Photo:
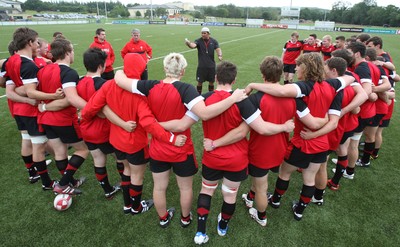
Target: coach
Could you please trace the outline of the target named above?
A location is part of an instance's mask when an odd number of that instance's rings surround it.
[[[219,61],[223,60],[222,59],[222,51],[217,40],[210,37],[210,29],[204,26],[201,30],[201,37],[193,42],[191,42],[187,39],[185,39],[185,43],[188,47],[192,49],[197,48],[198,52],[198,64],[196,76],[196,79],[198,83],[197,90],[201,95],[202,91],[202,85],[204,81],[209,81],[208,91],[214,91],[215,74],[215,70],[216,66],[214,58],[214,50],[216,50],[218,57]]]

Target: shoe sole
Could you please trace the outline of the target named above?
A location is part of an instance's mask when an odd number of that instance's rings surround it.
[[[263,222],[259,220],[257,215],[253,215],[255,214],[251,213],[251,207],[249,210],[249,214],[252,219],[260,225],[264,227],[267,225],[267,221],[265,222]],[[256,214],[257,214],[257,211],[254,207],[255,213]]]
[[[296,207],[297,209],[297,202],[293,201],[295,202],[292,202],[292,209],[293,215],[295,220],[300,221],[302,218],[302,216],[298,216],[296,212],[295,211]]]

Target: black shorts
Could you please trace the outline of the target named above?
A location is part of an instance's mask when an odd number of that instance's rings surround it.
[[[90,142],[85,142],[89,150],[92,151],[98,149],[99,149],[105,154],[110,154],[115,152],[115,150],[113,146],[108,142],[103,143],[99,144],[95,144]]]
[[[359,117],[358,120],[359,124],[357,128],[354,131],[354,133],[359,133],[363,131],[370,121],[372,121],[374,117],[364,119]]]
[[[114,74],[115,76],[114,70],[111,71],[102,73],[101,76],[103,79],[108,80],[114,79]]]
[[[225,178],[231,181],[235,182],[239,182],[243,181],[247,178],[248,174],[248,169],[247,167],[244,169],[240,171],[232,172],[233,171],[218,170],[210,168],[203,164],[202,169],[202,177],[207,180],[212,181],[216,181]]]
[[[263,177],[267,175],[269,171],[269,169],[264,169],[257,167],[252,164],[249,164],[248,167],[248,174],[253,177]]]
[[[215,68],[202,68],[198,67],[197,70],[196,76],[196,80],[200,83],[202,83],[206,81],[211,82],[215,82],[215,74],[216,76]]]
[[[39,130],[39,126],[37,122],[37,117],[33,117],[21,116],[15,115],[14,118],[16,122],[19,131],[20,130],[21,131],[26,130],[30,136],[43,136],[46,134],[45,133]]]
[[[192,176],[196,174],[198,170],[197,164],[194,158],[194,157],[193,153],[192,155],[188,155],[186,160],[182,162],[168,162],[155,160],[150,158],[150,170],[154,173],[161,173],[169,170],[172,168],[174,173],[178,176],[183,177],[188,177]]]
[[[296,167],[302,168],[304,169],[308,168],[309,164],[311,163],[315,163],[319,164],[323,163],[327,161],[327,151],[322,152],[314,154],[308,154],[303,152],[298,148],[290,144],[290,145],[287,152],[290,152],[288,156],[289,157],[285,157],[285,162]]]
[[[384,119],[386,120],[381,120],[381,122],[379,126],[380,127],[384,128],[385,127],[389,127],[390,121],[390,119]]]
[[[64,144],[68,144],[75,143],[82,141],[82,139],[78,134],[74,126],[55,126],[47,125],[43,124],[42,126],[46,133],[47,138],[49,139],[53,139],[60,138],[60,139]]]
[[[294,74],[295,72],[296,64],[284,64],[283,71],[283,72],[292,73]]]
[[[378,127],[381,121],[385,115],[386,114],[376,114],[367,124],[367,126],[372,127]]]
[[[135,165],[141,165],[145,164],[149,162],[148,152],[148,148],[146,145],[146,147],[137,152],[130,154],[123,152],[119,150],[115,149],[115,153],[118,160],[127,160],[130,164]]]
[[[340,142],[340,144],[344,144],[346,142],[348,138],[352,137],[354,135],[354,131],[347,131],[349,132],[344,132],[344,133]]]

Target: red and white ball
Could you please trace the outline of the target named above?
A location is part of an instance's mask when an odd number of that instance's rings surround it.
[[[71,206],[72,202],[72,198],[70,195],[66,194],[59,194],[55,197],[54,202],[54,208],[59,211],[64,211],[68,209]]]

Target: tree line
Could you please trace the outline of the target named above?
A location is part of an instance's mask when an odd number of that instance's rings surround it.
[[[389,5],[385,7],[377,6],[376,0],[365,0],[352,6],[348,1],[338,1],[334,3],[331,10],[316,8],[302,8],[300,12],[300,19],[314,21],[333,21],[339,23],[359,25],[386,26],[390,25],[396,27],[400,26],[400,8],[393,5]],[[216,7],[208,6],[196,6],[196,11],[184,11],[183,14],[189,14],[196,18],[202,19],[208,16],[212,16],[222,18],[239,18],[244,19],[249,18],[279,21],[281,19],[280,12],[280,8],[274,7],[239,7],[232,4],[223,4]],[[97,14],[97,2],[80,3],[78,2],[65,2],[61,1],[57,3],[47,2],[45,3],[40,0],[28,0],[22,4],[22,10],[34,10],[39,12],[52,11],[84,13],[92,13]],[[133,7],[139,5],[138,3],[124,5],[118,1],[114,2],[107,2],[107,15],[110,17],[129,17],[129,12],[127,7]],[[158,16],[163,16],[167,9],[157,8],[153,10],[153,15]],[[98,2],[100,15],[105,15],[104,2]],[[150,10],[148,10],[144,17],[150,17]],[[136,13],[136,18],[141,16]]]

